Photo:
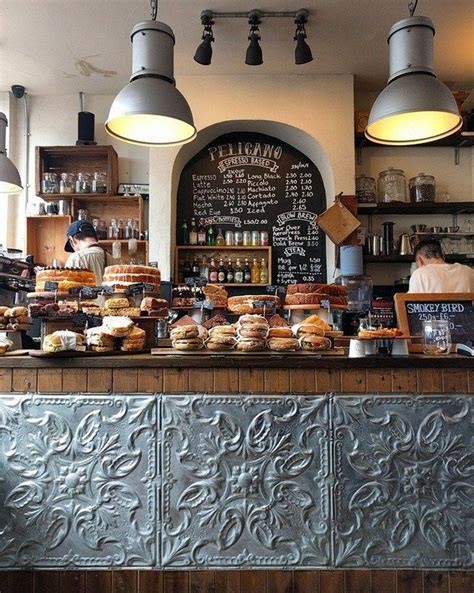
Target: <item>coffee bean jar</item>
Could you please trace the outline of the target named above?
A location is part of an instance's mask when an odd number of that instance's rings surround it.
[[[388,169],[379,173],[378,182],[378,202],[382,203],[397,202],[406,202],[406,182],[403,170],[390,167]]]
[[[362,174],[356,178],[356,195],[358,203],[376,203],[376,183],[374,178]]]
[[[412,203],[429,202],[435,202],[435,177],[420,172],[417,176],[410,179],[409,184],[410,200]]]

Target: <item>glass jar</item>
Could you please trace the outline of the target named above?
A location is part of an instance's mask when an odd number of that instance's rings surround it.
[[[105,220],[100,220],[99,224],[96,231],[97,233],[98,240],[106,240],[108,236],[108,231],[107,227],[106,222]]]
[[[378,202],[386,203],[391,202],[406,202],[406,181],[403,170],[390,167],[388,169],[379,173],[378,182]]]
[[[376,203],[376,183],[374,178],[362,174],[356,178],[356,195],[358,203]]]
[[[59,193],[59,187],[58,178],[56,173],[46,172],[48,173],[43,173],[42,184],[42,193],[46,193],[50,194]]]
[[[78,209],[77,220],[83,221],[87,221],[88,219],[88,215],[89,213],[87,209]]]
[[[91,193],[91,176],[87,173],[80,172],[77,174],[76,185],[76,193]]]
[[[60,174],[59,189],[59,193],[67,194],[74,193],[75,189],[75,181],[76,181],[74,173],[67,173],[65,172]]]
[[[409,181],[410,200],[412,203],[425,202],[435,202],[435,178],[430,175],[425,175],[425,173],[420,173],[415,177],[411,178]]]
[[[91,188],[92,193],[107,193],[107,174],[104,172],[95,171],[93,175],[92,181]]]

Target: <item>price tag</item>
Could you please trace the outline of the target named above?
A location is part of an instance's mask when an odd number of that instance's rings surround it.
[[[79,291],[79,294],[81,298],[95,298],[100,291],[101,293],[101,287],[81,287]]]
[[[286,293],[286,289],[284,287],[276,285],[268,285],[266,288],[266,292],[275,295],[276,297],[279,293],[283,295]]]
[[[193,308],[202,309],[206,309],[211,310],[214,308],[214,304],[210,301],[209,300],[205,300],[203,301],[199,301],[193,304]]]
[[[195,286],[199,287],[206,286],[208,282],[206,278],[204,277],[188,277],[184,279],[186,285],[191,286]]]
[[[320,301],[320,306],[323,308],[330,309],[330,304],[329,300],[325,299],[324,299]]]
[[[84,313],[78,313],[73,315],[72,320],[74,325],[77,326],[84,327],[86,324],[88,320],[88,316]]]
[[[127,287],[125,294],[129,296],[139,294],[145,291],[150,291],[153,289],[153,285],[145,283],[136,283]]]
[[[58,283],[56,282],[47,281],[45,284],[44,288],[46,292],[53,292],[57,291],[58,287]]]
[[[275,307],[275,302],[271,301],[254,301],[252,304],[253,308],[263,308],[267,310],[273,310]]]
[[[99,315],[87,315],[88,321],[88,326],[91,327],[97,327],[102,325],[102,321],[103,321],[102,317]]]
[[[105,295],[111,295],[114,293],[114,289],[112,287],[108,286],[102,286],[101,289],[100,294]]]

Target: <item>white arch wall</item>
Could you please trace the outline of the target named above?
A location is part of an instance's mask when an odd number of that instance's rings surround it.
[[[353,94],[353,77],[349,75],[303,76],[208,76],[180,78],[178,87],[190,103],[199,133],[194,143],[175,148],[158,148],[150,150],[150,260],[158,261],[163,279],[168,280],[172,272],[175,235],[176,197],[181,170],[189,159],[215,137],[231,131],[254,131],[272,135],[292,145],[312,159],[320,171],[324,182],[328,206],[332,203],[335,195],[341,192],[348,194],[354,193]],[[327,250],[328,280],[332,277],[334,262],[334,245],[328,241]]]

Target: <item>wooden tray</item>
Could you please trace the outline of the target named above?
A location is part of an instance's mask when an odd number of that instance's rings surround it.
[[[18,349],[16,350],[8,351],[3,354],[0,354],[0,358],[3,356],[20,356],[27,355],[29,354],[29,350],[22,349]]]
[[[277,352],[279,351],[266,350],[255,352],[244,352],[233,350],[229,350],[215,351],[206,349],[182,351],[171,348],[151,348],[151,355],[157,355],[178,356],[182,355],[187,356],[191,355],[204,356],[256,356],[256,355],[268,357],[275,356],[281,357],[292,356],[339,356],[344,355],[344,348],[337,347],[329,350],[309,351],[305,350],[291,351],[287,351]]]
[[[70,350],[58,352],[49,352],[42,350],[29,350],[28,353],[31,356],[41,358],[71,358],[112,356],[122,356],[140,354],[148,353],[151,351],[149,350],[143,350],[131,352],[125,352],[120,350],[116,350],[108,352],[84,351],[72,351]]]

